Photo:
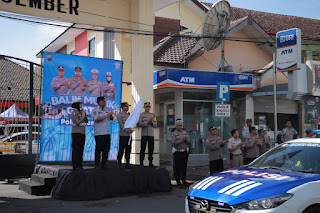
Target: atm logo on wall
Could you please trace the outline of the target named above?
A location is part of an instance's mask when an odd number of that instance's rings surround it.
[[[180,82],[189,83],[195,83],[195,78],[193,77],[181,77]]]

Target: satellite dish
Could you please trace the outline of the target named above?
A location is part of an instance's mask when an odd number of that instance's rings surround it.
[[[223,0],[219,0],[221,1],[216,2],[207,13],[203,26],[202,32],[202,36],[206,38],[202,38],[202,43],[203,47],[207,50],[212,50],[216,48],[222,43],[222,47],[221,60],[219,66],[219,70],[224,71],[224,64],[225,60],[224,55],[224,38],[227,33],[230,26],[231,16],[231,9],[230,5],[227,1]]]

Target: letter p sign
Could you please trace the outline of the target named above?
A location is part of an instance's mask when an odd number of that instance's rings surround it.
[[[230,83],[228,82],[217,82],[217,101],[222,101],[229,102],[230,98]]]

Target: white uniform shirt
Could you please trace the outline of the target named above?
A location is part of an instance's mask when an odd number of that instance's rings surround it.
[[[105,106],[103,110],[100,106],[98,106],[92,110],[92,115],[94,122],[94,136],[102,135],[106,135],[110,134],[110,120],[109,118],[103,119],[105,120],[99,121],[97,123],[96,119],[100,117],[106,116],[108,114],[108,110]]]
[[[232,137],[227,141],[229,141],[227,145],[228,147],[228,149],[230,149],[236,146],[240,143],[242,142],[240,138],[236,139],[233,137]],[[237,155],[242,154],[241,147],[238,147],[237,149],[232,152],[232,154]]]

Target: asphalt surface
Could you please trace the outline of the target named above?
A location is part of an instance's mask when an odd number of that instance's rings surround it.
[[[91,201],[65,201],[52,199],[51,196],[32,196],[18,189],[19,185],[17,180],[13,184],[9,184],[3,181],[0,181],[0,213],[9,213],[13,212],[24,213],[62,213],[66,212],[70,213],[75,212],[79,213],[86,212],[94,213],[95,212],[108,212],[125,213],[130,212],[171,213],[171,212],[178,213],[184,213],[184,199],[188,192],[187,187],[181,188],[174,186],[172,191],[168,193],[153,193],[141,195],[128,196],[124,197],[108,198],[103,200]]]

